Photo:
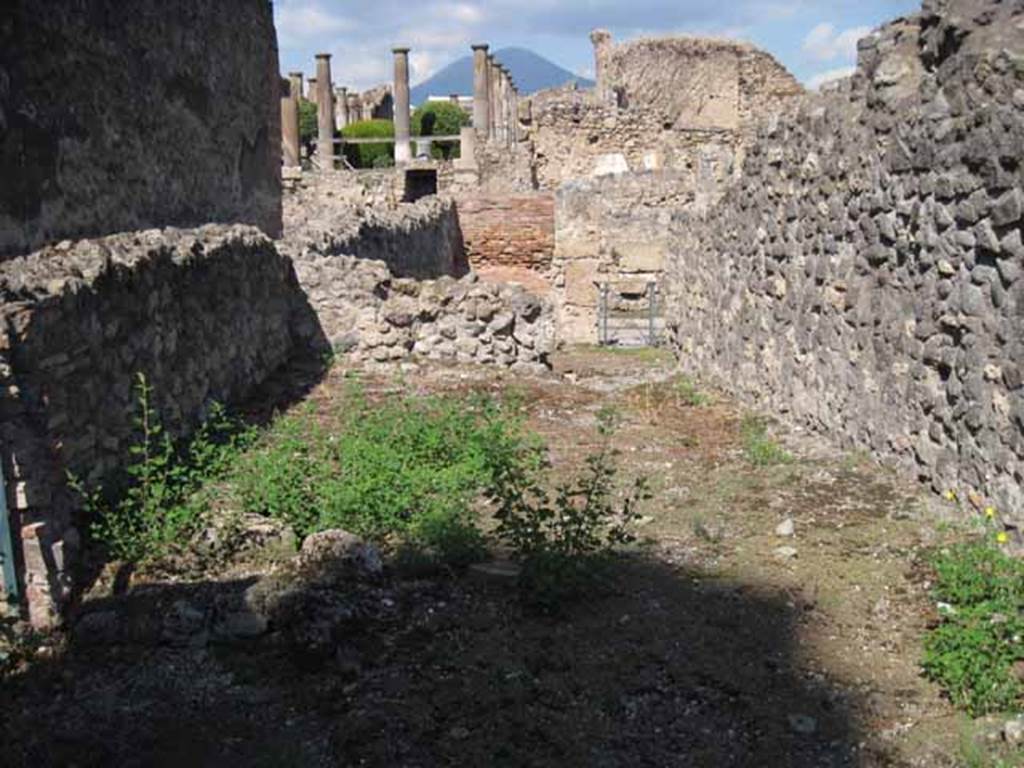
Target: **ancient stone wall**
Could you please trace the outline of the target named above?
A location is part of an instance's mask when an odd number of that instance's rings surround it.
[[[546,192],[527,195],[477,195],[461,197],[457,200],[458,215],[469,266],[475,270],[496,267],[526,268],[543,274],[550,268],[554,249],[554,195]]]
[[[384,261],[396,276],[426,278],[464,274],[468,269],[454,201],[443,197],[429,197],[412,204],[386,203],[375,197],[373,205],[362,205],[367,188],[353,181],[353,177],[365,177],[360,173],[309,174],[298,189],[288,195],[285,202],[285,241],[303,246],[328,255],[346,254],[365,259]],[[396,172],[389,171],[381,182],[378,175],[371,176],[377,197],[395,189],[388,184],[398,184]]]
[[[778,111],[803,91],[795,79],[769,55],[743,43],[695,38],[673,38],[635,41],[615,46],[604,36],[598,36],[598,61],[602,79],[594,93],[564,87],[533,96],[526,117],[536,156],[536,176],[540,189],[553,189],[565,181],[593,176],[610,158],[632,172],[663,169],[695,173],[699,167],[710,168],[721,179],[729,178],[742,154],[742,149],[756,118]]]
[[[649,282],[660,283],[670,245],[669,228],[674,212],[697,205],[698,197],[693,179],[687,174],[661,171],[636,174],[612,175],[565,184],[557,193],[555,217],[555,248],[551,271],[554,288],[551,298],[555,307],[559,340],[572,343],[597,343],[599,284],[609,283],[614,309],[627,309],[626,304],[645,304]]]
[[[412,356],[430,360],[503,365],[517,372],[544,371],[554,339],[549,306],[521,288],[484,283],[472,272],[458,279],[447,276],[428,281],[394,277],[383,263],[339,255],[325,255],[308,252],[294,264],[317,320],[300,326],[299,334],[322,334],[334,352],[358,361],[381,363],[401,361]]]
[[[0,25],[0,236],[0,258],[26,253],[48,242],[157,226],[193,226],[210,222],[249,222],[277,237],[281,228],[280,187],[281,160],[278,56],[270,3],[265,0],[185,0],[173,3],[151,0],[127,3],[91,0],[70,4],[14,0],[6,5]]]
[[[938,490],[955,490],[961,498],[996,506],[1005,519],[1024,523],[1024,323],[1024,247],[1022,243],[1024,128],[1024,8],[991,0],[927,0],[921,15],[899,20],[861,41],[857,74],[822,96],[809,98],[790,114],[765,124],[748,153],[741,179],[707,215],[678,221],[678,240],[669,270],[674,345],[685,370],[715,377],[729,390],[756,399],[759,405],[901,462]]]
[[[212,225],[196,230],[154,230],[62,244],[0,264],[0,453],[16,532],[21,531],[25,587],[35,625],[50,625],[71,583],[68,569],[78,542],[64,480],[67,470],[92,484],[121,466],[136,435],[136,376],[143,373],[153,389],[151,404],[172,436],[188,432],[215,401],[228,403],[242,396],[286,360],[293,347],[293,330],[306,305],[289,260],[278,253],[272,241],[253,227]]]

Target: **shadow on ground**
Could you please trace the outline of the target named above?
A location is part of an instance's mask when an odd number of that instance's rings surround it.
[[[851,693],[827,687],[802,670],[800,638],[805,607],[753,585],[723,582],[637,555],[617,566],[614,589],[551,618],[525,612],[513,589],[459,578],[403,579],[396,576],[308,596],[307,609],[263,635],[243,640],[222,631],[224,612],[236,606],[251,580],[147,585],[88,604],[85,611],[105,618],[81,621],[65,653],[1,681],[0,726],[5,766],[329,766],[832,766],[861,764],[851,747],[859,741]]]

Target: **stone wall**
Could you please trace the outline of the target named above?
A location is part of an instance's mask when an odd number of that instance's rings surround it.
[[[289,193],[285,200],[285,237],[291,255],[299,257],[303,248],[327,255],[345,254],[364,259],[384,261],[396,276],[427,279],[448,275],[462,275],[468,270],[455,203],[446,197],[429,197],[410,204],[388,202],[375,198],[375,204],[363,204],[366,188],[360,179],[371,178],[373,188],[386,192],[389,181],[398,184],[398,176],[392,170],[383,176],[346,173],[307,174],[296,191]]]
[[[693,37],[636,40],[606,48],[599,91],[603,91],[611,102],[627,108],[638,105],[660,116],[664,127],[736,131],[750,122],[750,118],[777,109],[780,104],[803,91],[796,79],[770,55],[742,42]]]
[[[212,402],[236,401],[286,360],[293,348],[293,329],[307,307],[289,260],[278,253],[272,241],[253,227],[210,225],[197,230],[153,230],[58,245],[0,264],[0,451],[15,531],[21,531],[24,584],[34,625],[50,626],[70,586],[69,567],[79,540],[71,515],[72,502],[64,486],[65,472],[71,471],[92,484],[121,466],[136,433],[136,375],[142,373],[153,388],[152,404],[173,436],[185,433],[199,421]]]
[[[429,282],[393,277],[384,263],[338,255],[319,255],[310,252],[294,262],[299,279],[317,319],[299,326],[299,335],[322,334],[335,353],[344,354],[351,360],[375,363],[397,362],[411,357],[452,362],[494,364],[509,367],[515,372],[536,372],[545,370],[554,339],[550,311],[547,305],[521,288],[484,283],[472,272],[458,279],[446,276]]]
[[[669,233],[672,218],[676,211],[696,206],[699,198],[692,178],[688,174],[660,171],[583,180],[564,185],[557,193],[555,217],[555,248],[551,271],[554,288],[551,298],[555,306],[559,341],[573,343],[596,343],[600,283],[610,284],[611,308],[617,310],[637,309],[635,305],[646,305],[647,286],[651,281],[660,284],[671,243]]]
[[[533,96],[525,114],[535,151],[537,183],[541,189],[553,189],[565,181],[596,175],[610,159],[633,172],[664,169],[695,174],[699,168],[710,169],[721,179],[729,179],[756,118],[780,110],[803,90],[794,78],[769,55],[747,44],[698,38],[673,38],[635,41],[614,47],[606,34],[595,34],[600,81],[595,93],[565,87]]]
[[[527,195],[477,195],[462,197],[457,200],[458,216],[469,265],[475,270],[498,267],[524,268],[543,273],[550,269],[554,247],[554,195],[546,193]]]
[[[251,222],[276,237],[281,229],[280,186],[280,124],[278,60],[271,5],[267,0],[142,0],[130,3],[88,0],[72,4],[17,1],[5,5],[0,34],[0,258],[26,253],[48,242],[157,226],[192,226],[212,222]]]
[[[682,218],[669,274],[675,347],[685,370],[717,378],[724,387],[775,411],[904,464],[938,490],[955,490],[960,498],[995,505],[1005,520],[1024,523],[1024,324],[1024,246],[1022,240],[1024,129],[1024,8],[991,0],[927,0],[920,15],[897,21],[860,42],[857,74],[823,95],[807,98],[792,112],[763,126],[747,156],[741,179],[705,217]]]

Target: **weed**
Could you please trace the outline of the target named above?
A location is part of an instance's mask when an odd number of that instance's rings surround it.
[[[308,410],[281,418],[255,449],[241,459],[232,477],[244,510],[283,520],[301,536],[329,528],[341,528],[382,540],[394,536],[420,547],[456,566],[479,558],[484,549],[474,512],[476,500],[494,486],[494,478],[507,464],[525,461],[531,441],[522,431],[517,406],[481,396],[466,398],[405,398],[394,396],[371,404],[357,385],[346,396],[336,429],[327,430],[317,419],[321,414]]]
[[[1024,562],[1003,553],[985,540],[956,545],[937,554],[932,561],[936,576],[935,599],[945,604],[941,623],[925,638],[923,667],[927,675],[945,688],[953,702],[974,716],[1001,710],[1019,708],[1024,700],[1024,685],[1014,672],[1014,665],[1024,659]]]
[[[152,388],[140,372],[136,382],[138,412],[135,420],[139,440],[129,449],[130,461],[125,470],[126,480],[118,488],[89,488],[77,477],[69,476],[69,484],[81,496],[83,510],[92,521],[90,531],[113,558],[143,564],[166,555],[198,528],[204,518],[205,502],[196,492],[204,482],[222,476],[249,438],[250,432],[241,428],[219,404],[212,407],[209,416],[190,440],[177,445],[164,430],[152,406]]]
[[[792,456],[774,441],[767,433],[767,424],[765,420],[748,414],[741,423],[741,434],[743,443],[744,453],[748,461],[755,466],[762,467],[771,465],[788,463],[792,461]]]
[[[585,459],[585,468],[577,478],[554,486],[553,493],[547,490],[546,464],[534,453],[531,461],[504,462],[498,473],[491,497],[496,504],[497,536],[513,550],[522,562],[521,585],[528,602],[546,611],[556,611],[564,601],[580,594],[598,581],[613,547],[635,540],[630,528],[638,518],[637,505],[650,498],[645,478],[638,478],[619,504],[613,499],[617,470],[611,440],[618,423],[615,413],[605,408],[598,415],[598,431],[602,439],[600,447]]]
[[[681,377],[676,384],[676,391],[682,405],[690,407],[702,407],[709,404],[710,400],[709,396],[699,390],[695,382],[687,377]]]

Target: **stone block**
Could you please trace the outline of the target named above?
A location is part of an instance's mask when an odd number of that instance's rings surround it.
[[[662,272],[666,260],[667,246],[662,242],[625,242],[612,245],[613,256],[618,260],[620,268],[624,271],[633,272]]]

